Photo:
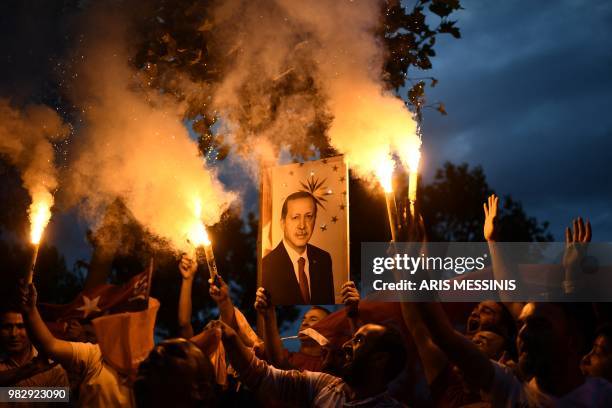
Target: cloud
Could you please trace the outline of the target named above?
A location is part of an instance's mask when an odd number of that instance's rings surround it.
[[[431,176],[437,165],[446,160],[482,164],[492,187],[501,193],[509,193],[523,201],[529,212],[553,223],[552,229],[557,239],[562,239],[562,228],[570,218],[582,213],[594,219],[595,239],[612,240],[612,228],[609,213],[612,202],[612,185],[609,177],[602,177],[609,167],[609,153],[612,149],[612,117],[608,112],[612,90],[612,78],[608,72],[612,62],[609,40],[612,36],[612,5],[605,1],[552,3],[532,2],[495,4],[465,1],[465,14],[458,16],[463,38],[457,41],[440,41],[432,74],[440,80],[439,87],[427,90],[430,100],[443,100],[450,115],[442,118],[436,113],[427,113],[424,126],[424,145],[426,153],[427,173]]]

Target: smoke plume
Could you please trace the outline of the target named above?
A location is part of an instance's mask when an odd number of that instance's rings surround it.
[[[29,210],[31,218],[38,216],[40,203],[44,203],[45,209],[44,213],[43,228],[50,216],[48,210],[54,203],[53,195],[58,185],[53,145],[63,139],[69,134],[70,128],[63,123],[57,112],[46,106],[38,105],[27,106],[23,109],[18,109],[11,106],[8,100],[0,98],[0,154],[6,157],[20,171],[24,186],[31,196],[32,204]]]
[[[215,108],[232,124],[233,136],[238,140],[266,139],[278,149],[313,150],[317,132],[325,134],[334,149],[347,155],[350,164],[360,177],[370,178],[382,161],[389,161],[390,153],[395,151],[403,160],[419,148],[421,143],[416,124],[403,101],[385,88],[382,77],[383,49],[375,34],[380,20],[381,1],[322,0],[303,2],[280,0],[253,2],[232,0],[223,2],[214,11],[211,31],[214,45],[226,51],[211,52],[227,59],[228,71],[214,93]]]
[[[191,139],[182,118],[185,108],[174,99],[161,93],[153,93],[138,86],[137,72],[128,65],[129,57],[125,32],[118,29],[125,23],[108,14],[100,12],[89,18],[88,34],[78,50],[81,60],[77,65],[71,93],[72,102],[82,107],[83,126],[73,144],[71,154],[70,173],[67,177],[67,204],[80,205],[91,220],[98,219],[108,204],[119,197],[137,220],[151,232],[170,241],[174,248],[188,250],[187,235],[195,223],[215,224],[235,197],[224,189],[214,170],[206,165],[195,141]]]

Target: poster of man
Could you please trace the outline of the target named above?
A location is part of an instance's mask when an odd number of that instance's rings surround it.
[[[271,293],[273,303],[279,305],[304,304],[331,304],[340,303],[340,286],[349,279],[348,242],[348,170],[342,155],[331,158],[287,165],[265,169],[262,176],[261,227],[261,248],[258,283]]]

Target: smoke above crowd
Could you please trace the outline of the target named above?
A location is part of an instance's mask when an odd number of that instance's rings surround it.
[[[381,1],[334,1],[296,2],[285,0],[254,2],[231,0],[223,3],[213,10],[209,24],[213,45],[228,51],[224,54],[211,50],[216,55],[223,55],[227,61],[226,74],[214,93],[213,103],[216,110],[231,123],[230,135],[245,140],[264,139],[277,148],[275,152],[297,146],[314,147],[309,144],[322,127],[327,128],[326,136],[332,148],[348,157],[349,163],[358,176],[368,179],[375,173],[381,161],[389,161],[390,152],[397,152],[403,158],[419,149],[421,143],[416,123],[402,100],[386,88],[383,82],[383,47],[375,35],[381,19]],[[279,157],[261,157],[249,150],[248,155],[263,164],[277,161]]]
[[[188,250],[187,236],[195,223],[214,224],[239,196],[222,185],[213,162],[201,154],[188,120],[191,100],[205,101],[207,111],[216,114],[217,125],[211,131],[229,147],[228,162],[238,164],[256,179],[262,167],[279,163],[284,155],[303,160],[331,154],[345,154],[356,176],[370,181],[383,168],[391,168],[394,154],[405,164],[418,153],[421,143],[416,123],[402,100],[384,85],[383,74],[384,49],[377,36],[383,7],[380,1],[333,1],[295,2],[286,0],[205,2],[206,17],[196,23],[207,38],[193,63],[195,71],[213,63],[219,68],[212,80],[201,80],[180,70],[166,72],[166,81],[182,92],[171,92],[147,80],[147,68],[134,63],[143,22],[128,3],[89,5],[77,14],[74,45],[64,59],[63,92],[73,108],[74,132],[65,146],[67,160],[62,165],[58,194],[62,210],[77,207],[93,227],[102,220],[109,204],[119,198],[136,220],[154,234],[166,239],[177,249]],[[33,197],[43,194],[52,206],[51,193],[59,186],[52,144],[66,136],[68,128],[53,110],[43,107],[15,110],[2,101],[2,116],[15,119],[3,122],[1,149],[22,172],[25,186]],[[155,19],[155,2],[146,2],[141,15]],[[168,33],[159,33],[170,48],[173,41]]]

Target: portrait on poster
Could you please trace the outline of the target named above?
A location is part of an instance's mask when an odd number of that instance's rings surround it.
[[[271,294],[273,303],[277,305],[308,304],[319,305],[341,303],[340,286],[349,279],[348,224],[348,171],[343,155],[332,158],[274,167],[265,169],[262,174],[261,205],[261,250],[259,256],[258,283]]]

